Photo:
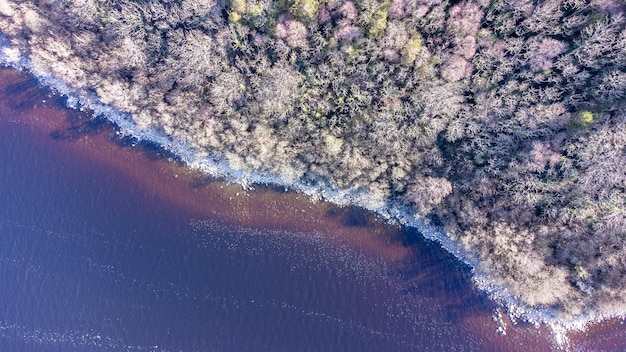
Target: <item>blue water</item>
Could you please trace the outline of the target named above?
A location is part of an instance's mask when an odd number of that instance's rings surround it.
[[[434,318],[412,313],[406,300],[388,301],[387,295],[395,288],[384,276],[387,267],[346,248],[333,248],[332,244],[312,233],[262,233],[246,228],[229,227],[209,218],[197,219],[173,216],[146,203],[140,193],[119,176],[92,162],[69,160],[54,149],[55,140],[33,142],[27,134],[4,123],[0,139],[0,310],[0,346],[2,351],[257,351],[416,350],[420,342],[412,334],[416,320]],[[445,337],[428,336],[439,344],[446,344]],[[469,342],[464,350],[476,350],[476,343]]]
[[[229,224],[210,214],[199,217],[148,195],[132,177],[85,155],[68,154],[67,145],[78,141],[59,138],[58,134],[44,135],[20,122],[19,114],[43,98],[35,94],[24,101],[11,101],[0,112],[0,351],[393,351],[516,351],[548,349],[546,340],[531,330],[523,333],[511,331],[507,338],[495,333],[498,323],[490,319],[497,307],[471,286],[469,270],[438,246],[405,229],[399,234],[413,255],[391,262],[338,243],[314,230],[299,232]],[[345,226],[358,226],[359,213]]]

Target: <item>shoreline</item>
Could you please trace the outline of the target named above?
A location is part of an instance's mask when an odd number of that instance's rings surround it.
[[[71,89],[59,81],[49,78],[36,77],[38,84],[67,97],[67,105],[75,111],[83,110],[83,106],[93,112],[93,117],[85,116],[92,119],[98,116],[106,117],[107,121],[112,122],[120,131],[121,136],[137,138],[138,141],[144,141],[176,155],[193,171],[189,173],[202,172],[210,177],[223,179],[232,186],[224,192],[225,196],[221,201],[231,207],[236,207],[238,204],[231,204],[231,199],[234,192],[239,197],[237,190],[243,187],[241,196],[245,197],[245,190],[253,188],[257,184],[261,184],[259,188],[268,187],[268,194],[272,188],[287,187],[306,197],[295,196],[298,204],[303,208],[309,207],[305,212],[317,207],[311,205],[317,200],[322,200],[333,203],[341,207],[348,205],[350,194],[329,190],[315,194],[316,188],[293,184],[279,184],[268,175],[248,175],[229,168],[218,160],[194,160],[189,150],[184,149],[184,145],[172,143],[167,138],[150,133],[141,132],[127,120],[125,116],[116,112],[112,108],[102,105],[92,98],[82,100],[72,95]],[[581,331],[591,325],[598,323],[611,322],[611,317],[590,316],[590,318],[566,325],[551,321],[545,312],[537,311],[534,315],[521,308],[514,298],[506,296],[506,289],[494,286],[478,274],[472,269],[474,285],[483,291],[487,292],[492,299],[506,307],[513,319],[521,319],[536,326],[544,324],[563,336],[575,331]],[[409,216],[400,209],[392,209],[380,208],[368,209],[367,204],[357,204],[352,205],[373,213],[387,220],[397,221],[420,232],[424,238],[436,242],[449,253],[465,264],[473,267],[476,263],[470,259],[465,260],[461,257],[462,253],[438,228],[415,221],[408,221]],[[172,178],[178,178],[176,172],[181,172],[187,167],[170,163],[173,167]],[[369,250],[375,251],[376,244],[369,243]],[[247,223],[245,219],[238,219],[243,224]],[[223,176],[218,173],[226,169]],[[248,219],[252,224],[257,220]],[[233,186],[234,181],[239,184]],[[34,74],[27,70],[29,75]],[[306,227],[305,223],[300,226]]]
[[[260,185],[289,189],[314,201],[325,200],[338,206],[355,206],[410,229],[435,242],[472,269],[474,285],[507,309],[511,317],[536,325],[547,324],[561,337],[565,331],[583,329],[587,323],[626,315],[625,205],[626,129],[620,83],[626,79],[621,59],[626,8],[619,0],[581,4],[573,13],[567,3],[532,3],[522,13],[505,4],[439,2],[398,11],[399,3],[349,1],[325,4],[315,1],[309,10],[283,4],[205,3],[198,7],[193,2],[129,4],[89,2],[80,6],[8,1],[1,9],[0,62],[33,73],[39,82],[64,96],[62,106],[90,112],[97,121],[109,120],[124,143],[158,149],[198,173],[241,185],[243,192]],[[589,41],[589,31],[604,34]]]
[[[84,97],[65,83],[42,72],[34,72],[28,63],[22,59],[14,68],[27,71],[36,78],[40,85],[50,88],[57,94],[66,98],[68,108],[81,111],[88,109],[94,118],[101,117],[111,122],[119,132],[120,136],[133,138],[140,142],[148,142],[161,147],[165,151],[175,156],[190,169],[227,182],[239,184],[245,190],[258,185],[269,185],[277,187],[284,187],[306,196],[313,202],[323,200],[339,206],[355,206],[379,215],[388,221],[397,221],[402,225],[414,228],[426,239],[436,242],[445,250],[472,269],[474,284],[481,290],[487,293],[491,298],[507,308],[512,318],[524,320],[534,325],[541,324],[549,325],[554,331],[583,330],[586,324],[619,317],[617,316],[598,316],[592,313],[569,322],[561,322],[551,310],[539,310],[527,307],[519,300],[509,294],[507,288],[492,282],[487,273],[477,272],[478,259],[470,255],[456,243],[445,235],[441,229],[414,218],[404,208],[395,206],[394,204],[373,206],[365,193],[356,194],[326,187],[318,187],[282,180],[271,174],[249,174],[232,168],[224,161],[217,157],[198,159],[190,148],[180,142],[170,140],[168,137],[153,131],[143,131],[131,121],[130,116],[100,102],[97,96]]]

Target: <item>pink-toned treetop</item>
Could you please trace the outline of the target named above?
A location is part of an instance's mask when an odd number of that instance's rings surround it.
[[[360,28],[354,25],[350,25],[346,23],[337,29],[334,34],[334,38],[341,41],[350,41],[358,38],[362,36],[362,32]]]
[[[389,10],[389,14],[390,18],[395,18],[399,19],[404,18],[410,16],[415,19],[421,18],[425,16],[433,5],[441,3],[441,1],[437,0],[393,0],[391,6]]]
[[[467,59],[471,59],[476,53],[476,37],[470,35],[459,38],[455,41],[454,53],[461,55]]]
[[[566,50],[567,46],[566,44],[555,39],[549,38],[543,38],[543,40],[532,42],[529,61],[532,71],[546,70],[552,67],[553,63],[553,59],[560,55]]]
[[[285,40],[288,45],[293,48],[305,48],[308,44],[307,39],[308,32],[306,27],[300,22],[292,18],[288,18],[287,16],[283,16],[276,25],[275,31],[275,35],[279,38]]]
[[[472,64],[468,61],[459,55],[453,55],[445,61],[441,68],[441,73],[442,77],[451,82],[456,82],[468,77],[469,77],[472,71]]]
[[[480,27],[483,13],[480,7],[474,3],[463,3],[465,4],[454,5],[449,11],[448,27],[450,31],[462,34],[471,35],[475,33]]]

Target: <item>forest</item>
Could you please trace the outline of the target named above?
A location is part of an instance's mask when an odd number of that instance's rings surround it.
[[[486,275],[531,309],[552,309],[564,321],[591,314],[607,316],[626,315],[626,1],[620,0],[133,0],[0,0],[0,31],[7,39],[0,55],[6,64],[27,61],[33,71],[53,75],[86,96],[96,95],[102,102],[130,115],[139,128],[157,132],[191,147],[198,156],[218,157],[239,171],[276,175],[288,183],[341,190],[356,195],[366,195],[372,207],[394,206],[410,208],[415,217],[442,227],[447,236],[479,261],[475,272]]]

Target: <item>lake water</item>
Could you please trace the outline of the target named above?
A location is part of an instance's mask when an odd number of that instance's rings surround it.
[[[312,203],[304,196],[265,186],[246,191],[239,186],[210,179],[185,169],[158,149],[118,137],[106,122],[89,120],[89,114],[64,109],[64,100],[39,87],[33,78],[11,69],[0,71],[0,351],[547,351],[556,349],[549,329],[523,323],[513,324],[496,304],[472,287],[469,269],[433,243],[422,239],[416,231],[384,223],[380,218],[355,208],[339,208],[323,202]],[[622,321],[615,320],[591,327],[585,332],[570,334],[570,348],[576,351],[625,350],[626,332]],[[505,336],[495,332],[503,327]]]

